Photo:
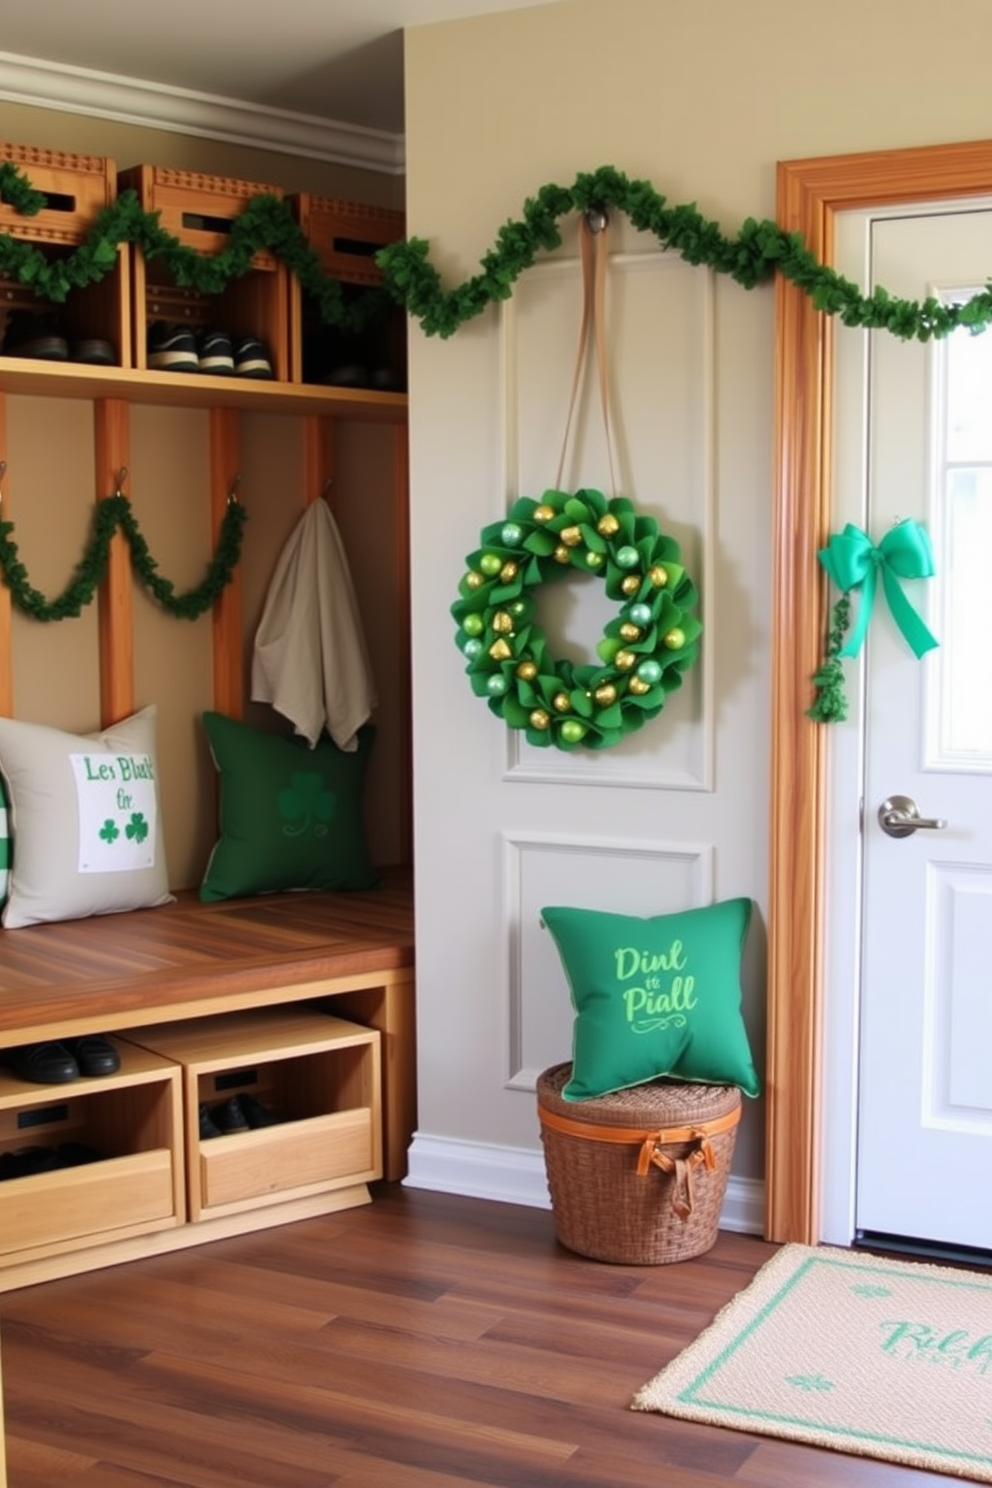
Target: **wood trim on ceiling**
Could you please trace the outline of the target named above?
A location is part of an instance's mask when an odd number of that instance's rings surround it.
[[[834,324],[800,291],[780,277],[776,290],[775,475],[772,679],[771,856],[769,919],[766,1181],[766,1235],[770,1241],[816,1243],[819,1238],[820,1079],[826,860],[825,765],[830,731],[805,717],[813,696],[810,677],[821,657],[829,598],[816,556],[830,532],[833,340]],[[778,225],[799,234],[822,263],[833,262],[835,213],[845,210],[992,193],[992,140],[969,143],[789,161],[778,164]]]

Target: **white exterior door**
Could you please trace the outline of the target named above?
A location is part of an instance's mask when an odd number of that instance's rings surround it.
[[[992,668],[992,336],[960,332],[944,343],[904,343],[882,332],[865,337],[861,517],[851,510],[851,491],[837,493],[844,518],[864,525],[876,544],[893,524],[910,518],[923,524],[932,542],[937,574],[928,580],[904,583],[904,591],[941,643],[918,662],[900,634],[879,587],[863,663],[850,669],[850,687],[864,686],[859,704],[862,786],[860,986],[860,1053],[856,1093],[854,1233],[956,1247],[992,1248]],[[985,284],[992,261],[992,210],[955,208],[876,219],[865,236],[869,279],[903,298],[968,298]],[[895,806],[945,824],[891,836],[878,815],[896,796]],[[851,416],[837,462],[840,479],[853,473]]]

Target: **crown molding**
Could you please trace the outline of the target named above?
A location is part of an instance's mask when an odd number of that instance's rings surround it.
[[[188,90],[13,54],[0,51],[0,100],[217,140],[396,175],[404,173],[404,136]]]

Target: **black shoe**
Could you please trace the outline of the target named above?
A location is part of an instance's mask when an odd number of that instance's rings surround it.
[[[225,1134],[247,1131],[249,1127],[248,1122],[240,1106],[238,1097],[232,1096],[226,1101],[210,1110],[210,1115],[219,1132]]]
[[[157,321],[148,328],[147,362],[149,369],[175,372],[196,372],[200,371],[195,334],[190,327]]]
[[[319,379],[324,385],[359,388],[367,387],[369,382],[368,368],[360,364],[342,364],[331,368]]]
[[[273,369],[267,352],[262,342],[253,337],[247,336],[238,339],[233,345],[233,369],[235,374],[239,376],[258,379],[272,379]]]
[[[250,1129],[257,1129],[272,1126],[278,1123],[278,1118],[265,1106],[249,1093],[240,1093],[235,1099]]]
[[[202,1141],[222,1135],[221,1129],[214,1123],[209,1110],[205,1103],[200,1103],[199,1108],[199,1136]]]
[[[201,373],[212,375],[229,375],[234,373],[234,360],[230,335],[224,330],[204,329],[197,334],[196,341],[198,368]]]
[[[113,345],[109,340],[96,337],[86,337],[73,341],[69,348],[69,356],[72,361],[85,364],[106,366],[116,364],[116,357]]]
[[[76,1060],[66,1044],[55,1041],[44,1041],[5,1050],[0,1055],[0,1062],[19,1078],[32,1083],[47,1084],[61,1084],[79,1079],[80,1070]]]
[[[65,1046],[76,1061],[79,1074],[86,1077],[98,1077],[111,1075],[120,1069],[121,1062],[119,1052],[105,1036],[96,1034],[64,1040]]]
[[[0,1154],[0,1180],[4,1180],[30,1176],[34,1174],[58,1170],[61,1166],[55,1149],[42,1146],[20,1148],[15,1151],[8,1151]]]
[[[9,314],[5,330],[2,350],[5,355],[60,361],[66,361],[69,356],[68,342],[59,330],[57,322],[53,315],[19,310],[14,310]]]
[[[103,1160],[104,1155],[100,1150],[85,1144],[77,1142],[65,1142],[58,1145],[55,1150],[56,1164],[59,1168],[73,1167]]]

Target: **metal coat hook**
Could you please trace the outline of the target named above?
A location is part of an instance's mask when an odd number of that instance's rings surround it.
[[[117,473],[115,485],[115,496],[124,497],[123,487],[128,474],[128,468],[124,465]]]
[[[320,494],[322,499],[326,500],[328,499],[333,488],[334,482],[333,477],[327,477],[325,480]]]
[[[228,505],[237,504],[238,500],[238,491],[241,481],[241,477],[240,473],[235,473],[230,483],[227,498]]]
[[[597,234],[607,228],[609,223],[609,216],[603,207],[589,207],[584,214],[587,227],[592,233]]]
[[[0,508],[2,508],[2,481],[7,469],[7,462],[4,460],[0,460]]]

